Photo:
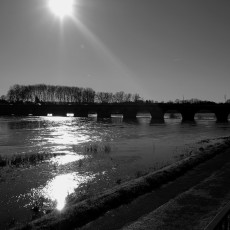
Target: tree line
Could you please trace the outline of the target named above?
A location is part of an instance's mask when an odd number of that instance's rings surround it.
[[[23,102],[46,103],[116,103],[133,102],[137,102],[140,98],[139,94],[124,93],[123,91],[118,92],[114,93],[106,92],[96,92],[91,88],[76,87],[64,86],[58,86],[41,84],[31,85],[22,85],[16,84],[11,86],[6,96],[3,96],[0,98],[10,102]]]
[[[1,105],[3,103],[16,103],[20,102],[43,103],[76,103],[80,104],[85,103],[125,103],[129,102],[148,103],[153,103],[182,104],[216,104],[212,101],[206,101],[195,98],[184,100],[177,99],[173,101],[166,102],[162,101],[161,102],[150,100],[143,100],[137,93],[133,94],[120,91],[115,93],[107,92],[96,92],[91,88],[76,87],[52,85],[41,84],[31,85],[22,85],[16,84],[11,86],[6,95],[2,95],[0,98]],[[230,105],[230,99],[224,101]]]

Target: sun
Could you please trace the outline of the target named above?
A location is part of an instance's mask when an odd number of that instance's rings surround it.
[[[64,19],[64,18],[73,16],[74,12],[74,6],[75,0],[49,0],[48,2],[48,6],[52,13],[60,19]]]

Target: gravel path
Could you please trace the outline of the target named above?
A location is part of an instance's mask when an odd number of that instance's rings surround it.
[[[179,229],[189,230],[192,229],[204,229],[221,209],[229,202],[230,198],[230,184],[229,180],[230,176],[230,162],[226,161],[225,165],[208,177],[202,181],[197,185],[185,192],[179,195],[175,198],[169,201],[155,210],[131,224],[123,228],[123,230],[131,230],[170,229],[170,230]],[[230,151],[228,151],[224,154],[230,154]]]

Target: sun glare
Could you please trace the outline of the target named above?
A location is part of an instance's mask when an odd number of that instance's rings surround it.
[[[49,0],[48,5],[48,6],[52,13],[60,19],[64,19],[64,18],[73,16],[74,12],[74,6],[75,0]]]
[[[32,189],[32,194],[36,195],[40,197],[44,197],[45,199],[49,199],[56,203],[55,205],[57,210],[61,211],[64,208],[66,204],[66,199],[70,194],[74,193],[75,189],[76,189],[83,184],[87,183],[95,178],[95,175],[81,175],[77,173],[68,173],[66,174],[58,175],[49,181],[47,183],[45,187],[40,187],[36,189]]]

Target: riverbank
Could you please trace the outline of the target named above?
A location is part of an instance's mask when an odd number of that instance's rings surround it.
[[[221,139],[213,145],[208,144],[198,150],[199,151],[194,152],[188,157],[158,171],[125,183],[117,186],[102,193],[81,202],[75,204],[74,199],[62,212],[55,211],[39,219],[32,222],[21,228],[34,229],[49,229],[66,228],[70,229],[75,227],[79,227],[98,217],[109,210],[110,210],[133,200],[137,197],[151,191],[168,182],[174,180],[182,175],[190,169],[203,162],[213,157],[227,149],[230,148],[230,143],[229,136]]]
[[[186,230],[199,229],[206,229],[207,227],[214,219],[223,209],[227,205],[229,204],[230,198],[230,189],[229,185],[230,169],[230,165],[229,156],[227,155],[225,164],[195,186],[184,192],[175,197],[146,215],[145,215],[132,223],[121,229],[124,230],[138,230],[161,229],[168,229],[173,230],[182,229]],[[230,153],[227,149],[225,156]]]

